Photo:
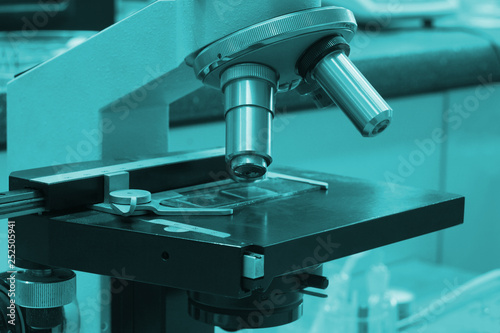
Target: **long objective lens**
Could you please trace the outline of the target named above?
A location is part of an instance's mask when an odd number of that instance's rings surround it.
[[[258,179],[265,175],[267,168],[272,163],[271,152],[271,134],[272,120],[274,116],[275,97],[278,78],[275,71],[265,66],[258,64],[240,64],[229,68],[221,75],[221,89],[225,96],[226,142],[226,161],[233,175],[238,179],[249,181]]]
[[[344,112],[360,132],[363,136],[370,137],[375,136],[387,128],[390,123],[392,116],[392,109],[378,93],[343,52],[339,50],[328,55],[318,62],[318,63],[311,72],[311,76],[326,92]]]

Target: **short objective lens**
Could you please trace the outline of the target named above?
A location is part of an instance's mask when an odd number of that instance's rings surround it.
[[[265,175],[267,168],[272,163],[271,152],[271,131],[275,105],[275,95],[277,91],[277,85],[278,77],[275,71],[268,67],[259,64],[247,63],[233,66],[222,73],[221,80],[221,88],[225,98],[226,142],[226,161],[232,174],[238,179],[249,181],[256,180]]]

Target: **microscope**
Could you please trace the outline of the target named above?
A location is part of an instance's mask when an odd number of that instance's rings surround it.
[[[107,277],[109,321],[101,325],[105,332],[214,332],[214,326],[229,331],[280,326],[293,322],[301,317],[304,295],[328,288],[328,279],[322,275],[322,263],[463,223],[464,203],[463,196],[378,183],[291,168],[270,169],[272,130],[276,98],[291,89],[314,99],[321,107],[336,104],[364,137],[373,137],[384,131],[391,122],[392,110],[349,59],[349,46],[357,27],[353,14],[345,8],[321,6],[320,0],[267,1],[209,0],[178,1],[158,1],[63,54],[18,76],[8,87],[8,157],[10,165],[9,192],[0,194],[0,216],[14,219],[9,228],[15,236],[15,307],[23,322],[16,327],[4,326],[16,332],[78,331],[78,320],[70,319],[68,307],[75,299],[77,270]],[[226,148],[202,151],[167,153],[169,104],[205,85],[220,90],[225,105]],[[0,303],[7,302],[11,274],[2,274],[0,288]],[[27,139],[24,133],[32,133],[38,140]]]

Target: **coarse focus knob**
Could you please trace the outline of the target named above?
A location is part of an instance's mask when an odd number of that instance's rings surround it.
[[[15,281],[16,290],[15,299],[17,305],[27,308],[40,309],[54,308],[64,306],[73,302],[76,296],[76,276],[73,271],[65,269],[50,269],[46,270],[29,270],[16,272]]]

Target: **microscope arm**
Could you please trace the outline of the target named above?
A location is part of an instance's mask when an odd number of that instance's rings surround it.
[[[167,153],[168,104],[203,86],[190,69],[184,62],[186,57],[207,45],[237,30],[264,20],[291,12],[320,6],[320,0],[266,1],[205,1],[184,0],[180,1],[158,1],[120,22],[106,29],[75,48],[32,69],[18,77],[8,85],[8,137],[9,145],[8,158],[11,171],[51,165],[55,165],[100,159],[144,156]],[[33,151],[48,152],[30,160],[24,157],[33,155]],[[32,133],[29,140],[24,133]]]

